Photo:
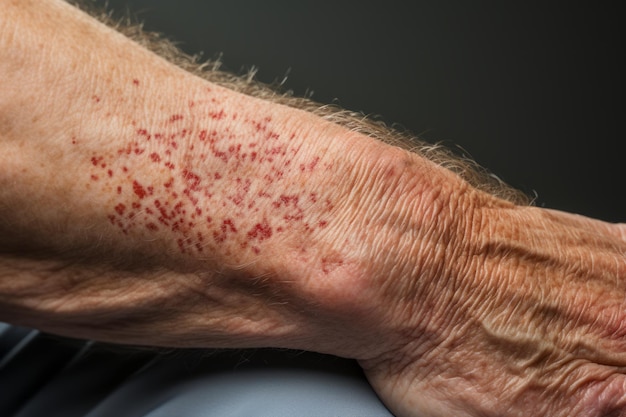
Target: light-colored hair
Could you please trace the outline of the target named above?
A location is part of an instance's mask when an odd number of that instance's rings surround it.
[[[474,187],[516,204],[526,205],[533,203],[526,194],[509,186],[496,176],[467,157],[459,155],[443,145],[427,143],[411,133],[391,128],[384,123],[370,118],[361,113],[343,109],[336,105],[320,104],[308,98],[294,96],[290,90],[284,90],[282,82],[270,85],[255,80],[255,71],[251,70],[244,77],[220,70],[221,60],[202,60],[199,55],[189,55],[184,53],[172,42],[160,34],[144,30],[142,24],[136,22],[129,12],[122,18],[114,18],[112,13],[103,11],[82,0],[67,0],[141,45],[187,71],[212,82],[238,92],[310,112],[326,120],[392,145],[404,148],[416,153],[459,175]]]

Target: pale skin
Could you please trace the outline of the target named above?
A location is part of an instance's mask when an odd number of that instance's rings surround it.
[[[359,134],[306,112],[237,93],[190,75],[60,0],[0,0],[0,319],[64,335],[126,344],[181,347],[282,347],[312,350],[357,359],[382,400],[397,416],[589,416],[626,415],[626,227],[561,212],[516,205],[477,190],[456,175],[420,156]]]

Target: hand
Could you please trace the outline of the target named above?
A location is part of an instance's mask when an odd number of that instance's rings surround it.
[[[535,208],[498,206],[487,198],[455,212],[454,220],[438,230],[439,242],[430,252],[433,257],[439,251],[447,267],[434,270],[417,267],[411,275],[382,274],[377,286],[385,289],[386,298],[379,298],[379,311],[371,316],[378,317],[393,331],[381,339],[393,347],[376,359],[360,361],[371,382],[385,401],[398,415],[435,416],[471,416],[486,415],[509,416],[591,416],[626,415],[626,356],[624,295],[626,291],[626,228],[566,213]],[[450,225],[464,224],[456,234],[449,235]]]

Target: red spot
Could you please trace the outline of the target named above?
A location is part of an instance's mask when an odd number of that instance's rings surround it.
[[[312,203],[316,203],[318,198],[317,194],[315,193],[311,193],[309,197],[309,198]]]
[[[95,156],[91,158],[91,161],[94,166],[98,166],[103,160],[103,157],[95,157]]]
[[[113,171],[109,169],[107,172],[108,176],[111,177],[113,176]]]
[[[253,252],[258,255],[259,253],[260,255],[260,249],[258,247],[254,246],[253,245],[252,250]]]
[[[170,144],[171,147],[175,149],[179,148],[178,147],[178,146],[177,142],[173,141]]]
[[[326,227],[328,224],[328,222],[326,221],[320,221],[318,224],[319,227],[322,228]]]
[[[187,184],[190,189],[195,191],[198,190],[199,185],[201,181],[200,177],[196,174],[186,169],[184,170],[183,171],[183,177]]]
[[[199,139],[202,141],[206,140],[207,136],[207,130],[201,130],[199,134]]]
[[[93,181],[97,181],[98,180],[98,176],[96,175],[91,175],[91,178]]]
[[[114,207],[115,210],[120,216],[124,214],[126,208],[124,204],[120,203]]]
[[[99,96],[95,95],[92,96],[93,101],[96,101],[94,102],[98,103],[102,100],[101,99]]]
[[[206,219],[207,223],[210,223],[208,224],[212,223],[212,217],[208,216]]]
[[[170,162],[166,162],[164,165],[168,168],[172,170],[176,167],[175,166],[174,164]]]
[[[122,188],[123,187],[119,186],[117,188],[117,193],[120,194],[122,193]]]
[[[147,224],[146,223],[146,228],[151,231],[156,231],[158,230],[158,226],[155,224],[151,222]]]
[[[203,247],[200,243],[196,242],[195,246],[198,251],[201,252],[203,251]]]
[[[231,219],[227,219],[223,221],[219,231],[214,231],[213,235],[214,239],[217,243],[221,243],[225,241],[229,233],[236,233],[237,231],[236,227]]]
[[[161,161],[161,157],[156,153],[151,153],[150,156],[151,160],[156,163]]]
[[[272,230],[270,226],[265,221],[262,223],[258,223],[247,233],[248,239],[256,239],[262,241],[268,239],[272,236]]]
[[[184,118],[183,115],[179,114],[175,114],[171,116],[169,120],[170,122],[174,122],[180,120],[182,120]]]
[[[222,178],[222,175],[220,173],[216,172],[215,171],[214,177],[217,181],[218,180]]]
[[[138,79],[133,79],[132,81],[135,86],[139,86],[139,82],[140,83]]]
[[[141,204],[138,202],[133,202],[131,205],[132,208],[137,209],[141,208]]]
[[[133,190],[136,195],[141,199],[145,198],[147,195],[147,193],[143,186],[136,181],[133,181]]]
[[[122,169],[124,173],[125,171],[125,173],[128,172],[128,168],[124,166]]]
[[[72,137],[72,142],[71,142],[74,146],[77,142],[76,137]]]
[[[195,211],[198,216],[200,216],[202,214],[202,210],[198,207],[196,207]]]
[[[135,148],[134,151],[135,154],[139,155],[145,152],[145,149],[137,148]]]
[[[225,112],[222,110],[218,111],[220,112],[209,112],[208,114],[212,119],[219,120],[223,119],[225,116]]]
[[[148,140],[152,137],[151,136],[146,129],[139,129],[136,131],[138,135],[145,136],[146,138],[146,140]]]
[[[172,186],[174,178],[170,178],[164,185],[165,188],[170,188]]]

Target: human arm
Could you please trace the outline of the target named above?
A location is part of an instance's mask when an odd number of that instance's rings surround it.
[[[420,409],[433,413],[454,405],[467,409],[514,410],[500,377],[525,401],[535,395],[555,398],[550,415],[571,409],[580,396],[566,395],[568,386],[553,383],[567,371],[557,367],[572,349],[572,341],[559,334],[540,343],[536,339],[564,329],[569,314],[580,314],[580,333],[593,341],[593,332],[586,323],[605,302],[616,315],[594,325],[599,331],[618,320],[622,290],[615,281],[624,275],[623,246],[618,227],[514,205],[475,190],[462,179],[418,155],[385,145],[308,113],[234,93],[187,74],[61,3],[5,2],[2,41],[2,140],[3,318],[65,334],[126,343],[171,346],[280,346],[322,351],[359,359],[387,404],[407,415]],[[524,341],[513,337],[520,328],[541,328],[541,313],[557,298],[563,302],[562,310],[553,308],[555,329],[526,332]],[[558,352],[526,363],[528,379],[511,377],[518,352],[542,352]],[[587,365],[572,376],[590,379],[620,368],[593,366],[591,353]],[[573,281],[571,293],[556,298],[558,280]],[[598,292],[585,296],[583,281],[598,282]],[[546,364],[556,366],[553,374],[540,372]],[[616,366],[624,361],[615,353],[611,355]],[[607,352],[620,352],[618,340]]]

